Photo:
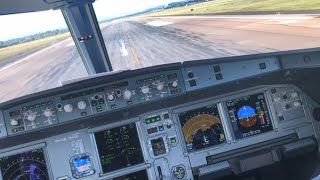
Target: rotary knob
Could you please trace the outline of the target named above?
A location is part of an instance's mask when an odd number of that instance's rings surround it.
[[[32,121],[34,121],[36,118],[36,113],[34,112],[29,112],[27,116],[27,120]]]
[[[53,111],[50,109],[46,109],[44,112],[44,116],[48,118],[52,116],[53,115]]]
[[[178,83],[179,82],[175,81],[173,82],[172,82],[171,86],[174,88],[178,87]]]
[[[73,106],[71,104],[67,104],[64,106],[64,110],[67,112],[72,112],[73,110]]]
[[[298,93],[294,91],[294,92],[291,93],[291,97],[294,98],[298,96]]]
[[[79,101],[77,105],[78,109],[82,110],[85,109],[87,105],[85,101]]]
[[[109,94],[107,97],[108,101],[112,102],[115,101],[116,97],[114,94]]]
[[[123,93],[123,95],[124,99],[129,100],[131,98],[132,94],[133,93],[129,90],[125,90]]]
[[[149,93],[150,90],[148,86],[145,86],[141,87],[141,91],[144,95],[145,94]]]
[[[294,107],[300,107],[301,106],[301,102],[300,101],[296,101],[293,103]]]
[[[161,91],[162,89],[163,91],[164,86],[165,85],[161,82],[159,82],[156,86],[157,90]]]
[[[19,121],[15,119],[11,119],[10,122],[11,125],[13,126],[17,126],[19,123]]]
[[[273,100],[274,102],[278,102],[282,99],[279,97],[274,97]]]

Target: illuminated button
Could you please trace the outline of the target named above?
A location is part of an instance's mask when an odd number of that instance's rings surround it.
[[[159,126],[158,129],[159,127],[159,131],[164,131],[164,126]]]
[[[23,126],[21,127],[19,127],[19,131],[24,131],[25,129]]]
[[[116,105],[114,103],[112,106],[111,104],[111,109],[115,109],[116,107]]]
[[[34,107],[39,108],[40,107],[40,103],[34,105],[36,106]]]
[[[131,105],[132,103],[132,101],[127,101],[127,105]]]
[[[42,106],[46,106],[48,104],[46,102],[42,102],[41,105]]]
[[[102,107],[101,106],[97,106],[96,108],[97,112],[101,112],[102,111]]]
[[[170,140],[171,143],[176,143],[177,142],[176,137],[171,137]]]
[[[104,99],[100,99],[98,100],[99,104],[104,104],[105,103]]]
[[[81,112],[81,116],[86,116],[88,114],[85,112]]]

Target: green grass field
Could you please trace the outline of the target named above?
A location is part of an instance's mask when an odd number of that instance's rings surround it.
[[[320,0],[216,0],[192,5],[178,8],[165,10],[148,14],[143,15],[144,17],[149,16],[159,16],[180,15],[207,14],[216,13],[239,12],[247,12],[270,11],[284,11],[307,10],[320,10]],[[193,11],[190,10],[193,9]]]
[[[7,59],[13,56],[15,56],[25,52],[30,51],[34,49],[48,45],[57,41],[59,41],[67,38],[70,37],[70,33],[65,33],[63,34],[62,34],[45,38],[38,40],[33,41],[19,44],[11,46],[4,48],[0,48],[0,61],[6,60]]]

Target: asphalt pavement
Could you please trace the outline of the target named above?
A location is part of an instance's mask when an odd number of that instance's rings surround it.
[[[128,69],[133,69],[161,64],[211,58],[277,51],[317,47],[320,47],[320,21],[315,14],[311,15],[270,15],[232,16],[186,16],[143,18],[132,18],[124,20],[117,20],[109,23],[101,29],[110,59],[115,70]],[[45,48],[37,51],[19,60],[5,66],[0,67],[0,102],[24,95],[29,94],[59,86],[61,81],[87,76],[84,66],[71,38],[67,39]]]

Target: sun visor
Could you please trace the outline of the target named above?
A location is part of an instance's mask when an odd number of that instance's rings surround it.
[[[80,4],[85,4],[94,2],[94,0],[0,0],[0,15],[13,14],[30,12],[43,11],[53,9],[58,9],[62,8],[66,6],[70,6]]]

